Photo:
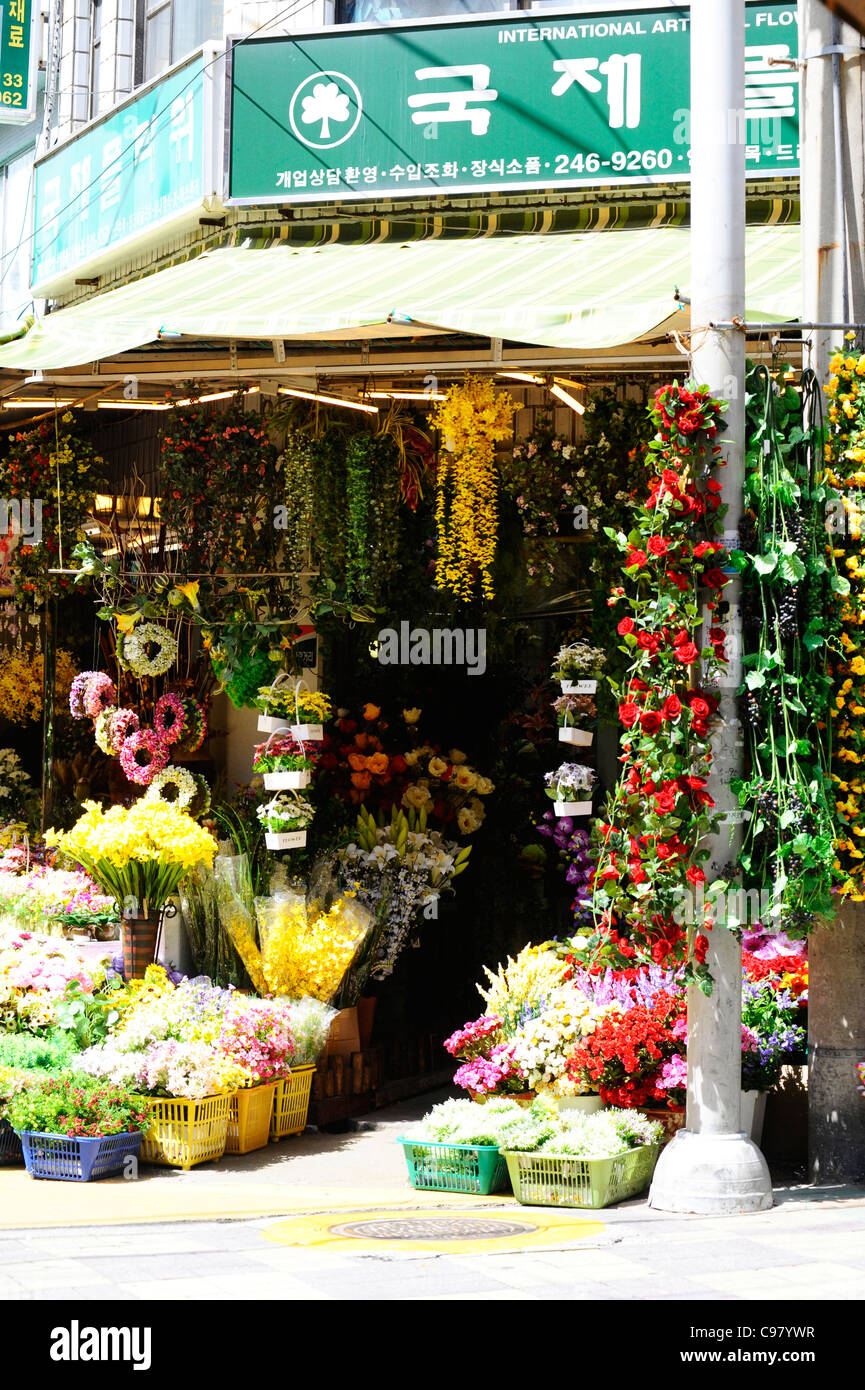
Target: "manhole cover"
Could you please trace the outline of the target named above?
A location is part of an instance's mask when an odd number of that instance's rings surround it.
[[[464,1240],[497,1238],[533,1234],[537,1229],[534,1225],[508,1220],[495,1220],[466,1217],[399,1217],[390,1219],[359,1220],[329,1227],[330,1234],[363,1239],[398,1240]]]

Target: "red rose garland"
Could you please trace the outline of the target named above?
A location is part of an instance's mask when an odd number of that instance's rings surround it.
[[[593,904],[596,930],[593,940],[595,958],[625,966],[631,960],[686,964],[686,976],[710,987],[705,961],[707,938],[686,928],[685,897],[705,882],[703,838],[717,829],[713,800],[706,789],[711,766],[710,723],[718,705],[716,697],[698,684],[694,665],[700,660],[703,680],[710,682],[725,664],[723,628],[704,621],[702,606],[712,614],[726,579],[722,569],[727,550],[720,539],[720,484],[707,474],[720,449],[713,442],[724,406],[702,389],[672,385],[658,391],[651,413],[659,431],[647,450],[648,462],[658,470],[629,535],[607,531],[624,552],[623,570],[631,588],[615,587],[608,602],[612,607],[624,600],[631,609],[616,628],[633,663],[621,686],[614,686],[623,730],[620,781],[596,830],[600,843]]]

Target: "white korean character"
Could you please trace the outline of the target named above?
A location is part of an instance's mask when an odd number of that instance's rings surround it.
[[[471,90],[437,91],[408,97],[408,105],[413,109],[412,122],[419,125],[434,125],[437,133],[439,123],[469,122],[473,136],[487,134],[490,118],[489,104],[497,100],[498,92],[489,88],[490,68],[483,64],[468,64],[417,69],[414,76],[420,81],[471,78]]]
[[[762,150],[760,145],[746,145],[745,152],[746,161],[760,162]]]
[[[91,181],[91,156],[87,155],[72,164],[70,168],[69,203],[74,205],[77,199],[89,188]],[[86,217],[89,210],[89,200],[85,198],[80,205],[74,207],[75,217]]]
[[[364,167],[363,172],[363,177],[365,182],[370,184],[378,182],[378,172],[377,165],[373,167]]]
[[[513,160],[508,164],[506,172],[509,174],[522,174],[523,170],[522,163],[518,160]]]
[[[178,96],[171,104],[171,131],[169,137],[169,144],[174,147],[176,162],[191,162],[194,156],[194,119],[193,94],[190,90],[185,97]],[[186,150],[182,148],[186,143]]]
[[[155,172],[153,156],[153,146],[157,132],[156,117],[151,119],[136,123],[134,133],[134,163],[136,168],[146,162],[148,166],[150,179],[154,180]]]
[[[359,168],[352,166],[344,170],[344,181],[349,184],[359,182],[361,178],[361,172]]]
[[[471,172],[473,177],[477,178],[481,178],[485,176],[487,168],[487,162],[484,160],[474,160],[471,165]]]
[[[327,184],[331,186],[339,185],[341,178],[341,169],[329,169],[326,176]]]
[[[322,170],[311,171],[310,180],[310,186],[315,187],[320,187],[324,185],[324,171]]]
[[[303,170],[299,171],[295,170],[293,174],[292,182],[294,187],[305,187],[307,183],[307,171]]]
[[[102,151],[102,173],[100,177],[100,210],[104,211],[118,204],[121,196],[122,137],[118,135],[106,141]]]
[[[747,117],[789,117],[795,114],[793,70],[785,66],[770,64],[769,59],[787,59],[791,56],[789,46],[784,44],[773,45],[745,46],[745,108]]]
[[[540,166],[541,162],[539,157],[527,157],[525,167],[525,171],[526,175],[534,175],[540,173]]]
[[[608,122],[611,129],[635,128],[640,124],[641,104],[641,54],[614,54],[602,64],[598,58],[576,58],[553,61],[553,70],[562,74],[551,87],[551,94],[557,97],[564,95],[573,85],[577,84],[593,95],[602,90],[602,84],[595,71],[607,78],[606,100],[609,109]]]
[[[780,144],[776,150],[776,157],[780,160],[792,160],[794,157],[794,153],[792,144]]]
[[[276,187],[290,187],[291,179],[290,171],[281,171],[277,176]]]
[[[402,166],[396,165],[389,170],[388,176],[395,181],[399,182],[400,178],[404,177],[406,173],[406,169]]]
[[[436,179],[440,177],[440,167],[438,163],[430,163],[423,166],[424,177],[428,179]]]
[[[445,179],[449,179],[456,178],[459,172],[459,166],[457,162],[445,162],[442,167],[442,177]]]
[[[419,181],[422,173],[422,166],[410,164],[407,168],[407,176],[409,181]]]
[[[491,173],[496,173],[503,175],[505,171],[504,160],[502,159],[497,159],[490,162],[489,168]]]

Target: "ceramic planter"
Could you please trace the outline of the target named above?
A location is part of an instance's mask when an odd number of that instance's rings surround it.
[[[298,790],[306,788],[311,784],[312,775],[309,769],[299,770],[273,771],[263,774],[263,783],[266,791],[275,791],[287,789],[294,789]]]
[[[554,812],[557,817],[575,817],[591,815],[592,809],[592,800],[586,801],[554,801]]]
[[[591,745],[594,737],[593,732],[580,729],[570,725],[559,726],[558,735],[559,741],[568,744],[583,747],[587,747]]]
[[[304,847],[307,842],[307,829],[284,832],[265,831],[265,840],[267,849],[280,851]]]
[[[259,732],[270,734],[282,731],[286,731],[289,727],[287,718],[283,717],[277,717],[260,714],[257,725]]]

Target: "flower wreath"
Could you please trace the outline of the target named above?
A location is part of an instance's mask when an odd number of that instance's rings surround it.
[[[175,752],[191,753],[197,751],[204,741],[207,726],[204,708],[197,699],[191,696],[185,696],[182,700],[185,721],[181,735],[175,747]]]
[[[157,774],[165,768],[168,761],[169,750],[152,729],[143,729],[130,734],[124,741],[121,747],[119,757],[122,769],[129,780],[143,786],[148,786]]]
[[[156,702],[153,720],[155,732],[167,744],[174,744],[182,738],[186,728],[186,714],[183,700],[175,692],[167,692]]]
[[[139,720],[135,712],[127,708],[112,708],[106,710],[96,718],[94,731],[96,743],[102,751],[111,756],[118,755],[125,739],[139,730]]]
[[[164,675],[176,660],[178,648],[176,639],[168,629],[157,624],[148,622],[138,625],[123,637],[122,658],[126,667],[139,677]],[[153,646],[156,650],[151,652]]]
[[[168,765],[154,775],[143,798],[149,802],[160,801],[174,806],[180,810],[189,810],[199,792],[196,776],[184,768]]]
[[[85,671],[75,676],[70,687],[69,706],[72,717],[76,719],[91,718],[96,719],[114,705],[116,700],[116,691],[113,683],[106,673],[94,671]]]

